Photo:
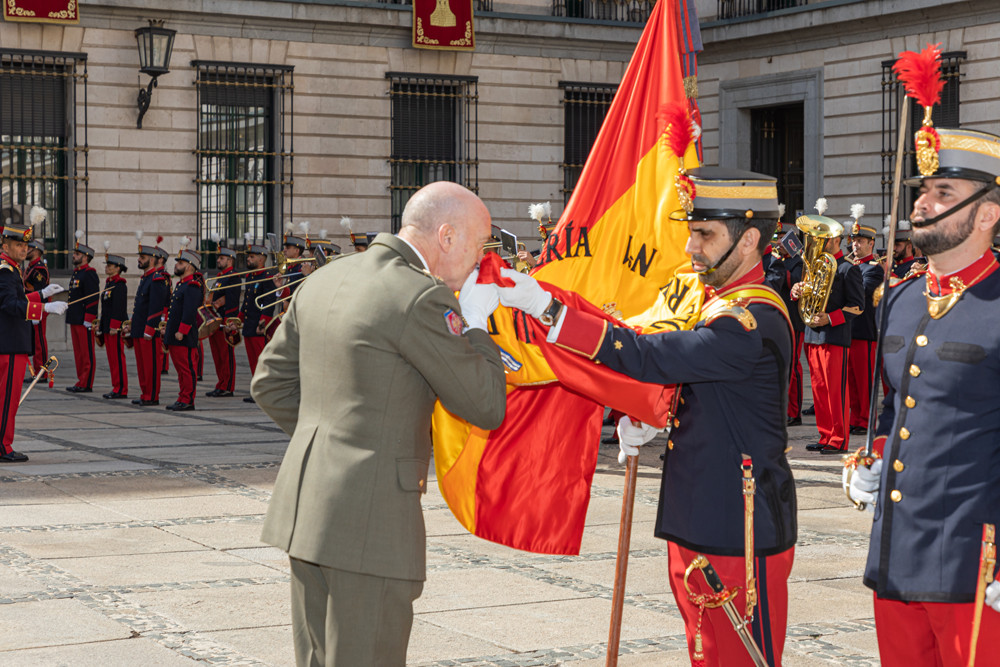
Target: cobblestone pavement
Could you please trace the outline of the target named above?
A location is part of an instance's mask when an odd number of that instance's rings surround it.
[[[109,387],[106,361],[99,352],[98,382],[93,394],[71,396],[61,388],[71,383],[72,355],[56,352],[65,361],[55,389],[37,387],[19,413],[16,449],[31,455],[29,463],[0,466],[0,628],[0,665],[47,665],[293,665],[289,619],[287,560],[282,552],[259,543],[260,524],[287,439],[254,405],[244,403],[249,372],[241,349],[237,398],[198,400],[198,411],[178,414],[99,398]],[[424,499],[428,539],[428,581],[418,601],[408,663],[420,667],[518,667],[560,665],[591,667],[603,666],[624,478],[615,446],[601,446],[581,556],[543,556],[516,551],[472,537],[457,524],[434,485]],[[798,486],[800,531],[792,577],[785,665],[878,665],[870,593],[860,582],[871,519],[848,507],[840,486],[840,462],[804,451],[816,438],[813,422],[790,429],[791,456]],[[641,454],[620,663],[624,667],[688,664],[682,624],[667,583],[665,543],[652,537],[663,442],[655,442]],[[173,401],[177,378],[165,375],[162,406]],[[133,369],[131,396],[138,396]],[[205,378],[214,376],[209,360]]]

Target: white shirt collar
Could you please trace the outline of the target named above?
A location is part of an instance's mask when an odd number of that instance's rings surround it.
[[[411,243],[404,238],[397,236],[397,238],[405,243],[412,249],[417,256],[421,262],[425,270],[429,270],[429,266],[423,256],[417,248]]]

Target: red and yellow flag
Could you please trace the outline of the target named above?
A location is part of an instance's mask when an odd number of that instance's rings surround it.
[[[507,416],[499,429],[487,433],[437,407],[433,423],[436,470],[440,489],[456,517],[472,534],[516,548],[543,553],[578,554],[597,454],[603,408],[607,405],[659,426],[665,422],[670,393],[661,386],[637,382],[545,342],[545,328],[521,312],[499,308],[491,319],[491,333],[502,350],[508,373]],[[670,221],[669,214],[680,208],[673,183],[682,161],[667,147],[662,109],[672,104],[686,104],[680,58],[678,0],[663,0],[655,6],[571,198],[559,222],[543,248],[535,276],[566,304],[598,313],[612,312],[636,325],[683,328],[700,307],[703,290],[682,289],[693,284],[689,277],[667,285],[678,268],[685,264],[686,224]],[[693,143],[683,158],[687,167],[698,166]]]

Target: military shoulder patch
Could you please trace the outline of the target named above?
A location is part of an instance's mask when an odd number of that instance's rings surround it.
[[[751,331],[757,328],[757,323],[755,318],[751,312],[741,304],[743,300],[739,299],[732,302],[721,300],[715,304],[713,304],[704,320],[705,327],[709,325],[714,321],[721,317],[730,317],[736,319],[746,331]]]
[[[14,271],[14,267],[9,263],[5,260],[0,260],[0,270],[5,270]]]
[[[444,314],[445,323],[450,332],[455,335],[461,335],[463,327],[463,320],[461,316],[452,309],[448,309]]]

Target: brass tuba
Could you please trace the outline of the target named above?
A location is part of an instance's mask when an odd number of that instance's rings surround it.
[[[839,222],[821,215],[802,215],[796,221],[797,228],[804,232],[803,271],[801,294],[798,301],[799,312],[803,321],[808,325],[814,316],[824,312],[830,295],[837,268],[837,262],[834,256],[824,251],[824,246],[827,239],[841,236],[844,228]]]

